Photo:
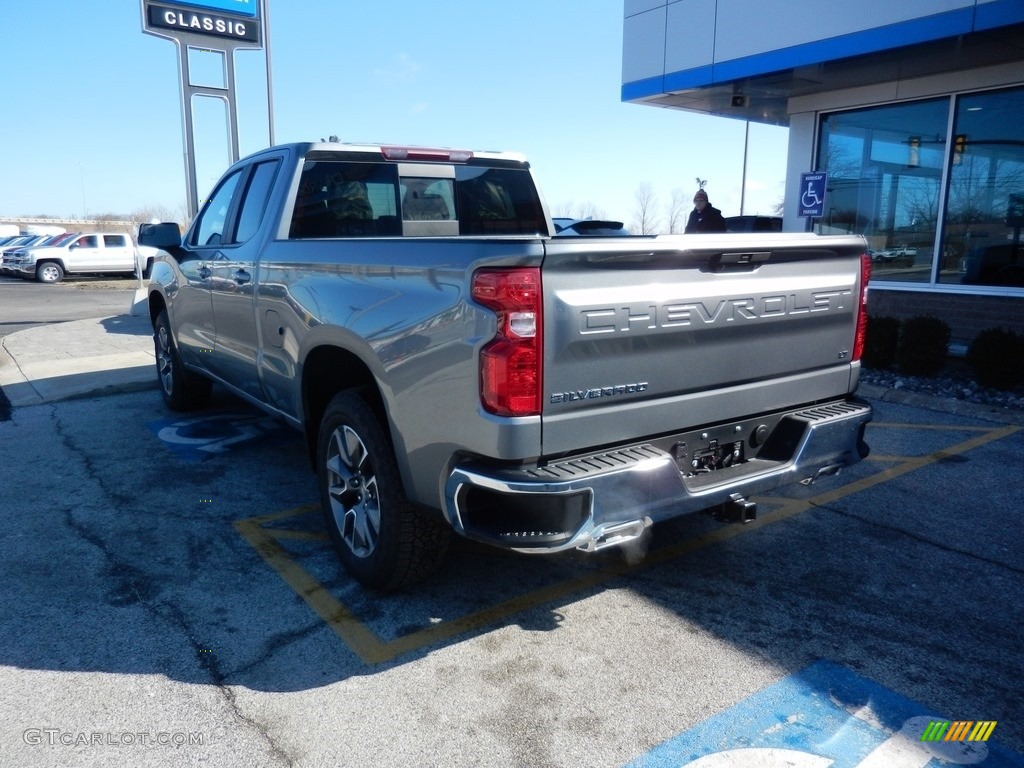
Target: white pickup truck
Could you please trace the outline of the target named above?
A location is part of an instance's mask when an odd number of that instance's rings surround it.
[[[871,266],[864,238],[770,233],[619,237],[558,236],[526,160],[512,153],[317,143],[273,147],[236,163],[223,177],[184,237],[174,223],[141,225],[139,243],[167,251],[154,265],[148,294],[163,399],[175,410],[201,406],[216,382],[304,432],[318,482],[327,526],[341,559],[356,579],[377,588],[395,588],[424,576],[442,556],[450,531],[501,548],[530,553],[599,549],[637,539],[654,522],[720,505],[741,521],[756,514],[748,495],[793,482],[824,478],[868,455],[863,433],[873,409],[855,396],[866,327],[866,288]]]
[[[140,267],[138,252],[129,235],[114,233],[84,233],[64,240],[59,245],[21,248],[5,255],[3,261],[3,269],[6,274],[33,279],[43,283],[57,283],[68,274],[116,274],[134,276]]]

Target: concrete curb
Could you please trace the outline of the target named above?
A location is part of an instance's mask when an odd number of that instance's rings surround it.
[[[5,337],[0,344],[0,385],[11,406],[18,407],[119,392],[153,388],[157,384],[154,370],[155,358],[147,319],[123,315],[73,321],[27,329]]]

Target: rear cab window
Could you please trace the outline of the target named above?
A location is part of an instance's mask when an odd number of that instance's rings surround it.
[[[355,237],[514,235],[547,235],[548,225],[534,182],[526,166],[512,161],[471,160],[465,164],[375,161],[369,154],[312,152],[305,159],[296,194],[288,235],[289,239]]]

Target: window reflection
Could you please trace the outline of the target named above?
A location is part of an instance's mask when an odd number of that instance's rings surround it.
[[[1024,224],[1024,89],[1017,88],[823,115],[817,169],[829,172],[825,215],[814,223],[817,233],[855,233],[867,237],[874,266],[873,280],[1024,288],[1024,249],[1021,245],[1021,229]],[[945,171],[949,182],[943,195],[942,180]],[[954,109],[952,130],[948,115]]]
[[[851,233],[866,236],[874,264],[873,279],[924,282],[931,281],[931,265],[938,223],[938,211],[948,123],[948,99],[938,99],[919,102],[832,114],[824,116],[819,151],[819,169],[829,173],[825,215],[817,224],[816,231],[823,233]]]
[[[1024,223],[1024,88],[964,96],[958,99],[953,130],[954,138],[943,240],[943,257],[940,265],[939,282],[1024,287],[1024,252],[1021,247],[1021,228]]]

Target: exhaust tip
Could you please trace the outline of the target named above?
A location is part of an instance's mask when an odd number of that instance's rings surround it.
[[[651,518],[647,517],[638,520],[602,525],[595,530],[585,543],[581,544],[578,549],[588,552],[593,552],[622,545],[639,539],[652,524]]]

